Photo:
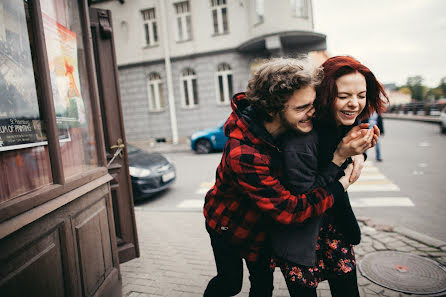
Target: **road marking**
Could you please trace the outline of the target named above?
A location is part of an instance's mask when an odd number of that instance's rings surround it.
[[[198,194],[204,194],[208,192],[209,190],[214,184],[213,182],[204,182],[202,183],[201,183],[199,187],[196,191],[195,193]]]
[[[361,174],[364,173],[371,173],[371,172],[375,173],[379,172],[379,169],[377,167],[373,166],[364,166],[361,172]]]
[[[372,185],[370,184],[377,185],[385,185],[392,184],[392,182],[385,177],[381,175],[382,176],[374,176],[378,178],[373,178],[369,179],[367,178],[363,179],[359,179],[353,184],[356,185]]]
[[[368,184],[358,185],[354,184],[352,185],[348,188],[348,192],[370,192],[391,191],[400,191],[400,188],[396,185],[391,183],[389,184]]]
[[[380,174],[364,174],[362,173],[356,183],[359,182],[365,181],[378,180],[387,180],[387,179],[384,175]]]
[[[190,209],[199,209],[203,208],[204,203],[204,199],[191,199],[187,200],[183,200],[181,203],[177,204],[177,208]]]
[[[353,208],[366,207],[413,207],[415,206],[411,199],[407,197],[371,197],[367,198],[361,198],[351,199],[351,204]]]

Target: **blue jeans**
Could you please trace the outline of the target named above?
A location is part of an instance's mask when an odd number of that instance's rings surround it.
[[[227,242],[223,236],[217,233],[206,225],[206,228],[210,236],[213,251],[218,275],[210,280],[204,293],[203,297],[224,297],[233,296],[237,294],[241,291],[243,278],[243,264],[239,249]],[[273,289],[273,273],[270,267],[270,261],[271,257],[269,252],[264,252],[255,263],[246,262],[250,275],[249,277],[251,285],[249,297],[271,297]]]
[[[380,148],[379,140],[376,144],[375,148],[376,154],[376,159],[379,160],[381,159],[381,155]]]

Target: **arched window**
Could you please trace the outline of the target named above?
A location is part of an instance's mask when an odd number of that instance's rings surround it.
[[[189,68],[182,70],[180,81],[181,81],[181,91],[183,107],[192,107],[198,105],[198,97],[197,82],[196,75],[195,71]]]
[[[225,104],[229,103],[233,92],[232,71],[230,65],[226,63],[222,63],[218,65],[216,76],[217,76],[217,102],[220,104]]]
[[[165,107],[165,103],[162,85],[162,81],[159,73],[150,73],[148,77],[147,84],[148,99],[149,107],[149,111],[159,111],[164,109]]]

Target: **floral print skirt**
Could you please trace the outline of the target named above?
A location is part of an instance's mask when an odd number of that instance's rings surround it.
[[[300,265],[281,259],[272,258],[271,263],[271,269],[275,269],[278,265],[287,281],[296,282],[303,287],[309,287],[316,288],[318,284],[332,275],[341,275],[355,270],[356,263],[353,246],[345,242],[342,235],[337,231],[332,223],[328,222],[324,222],[321,228],[316,246],[316,262],[315,266],[306,266]]]

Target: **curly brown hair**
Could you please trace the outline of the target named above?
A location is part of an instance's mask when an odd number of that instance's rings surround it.
[[[320,83],[323,73],[321,67],[316,67],[311,61],[308,56],[304,56],[297,58],[273,58],[260,65],[253,77],[249,80],[246,92],[247,98],[259,118],[268,122],[272,121],[274,115],[280,113],[283,109],[295,90],[308,86],[316,86]]]

